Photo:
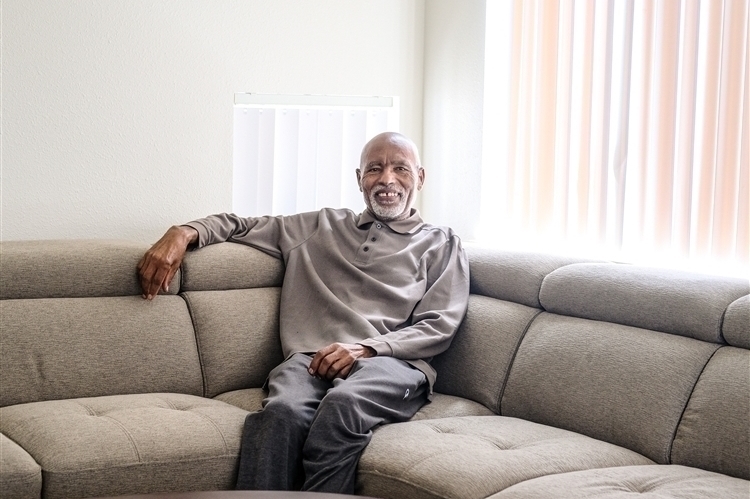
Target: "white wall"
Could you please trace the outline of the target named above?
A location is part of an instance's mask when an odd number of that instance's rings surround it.
[[[422,196],[422,212],[425,219],[434,224],[452,226],[465,241],[475,238],[480,206],[484,86],[485,0],[427,0],[425,11],[425,44],[423,162],[426,170],[426,181]]]
[[[234,92],[370,95],[395,95],[401,97],[401,130],[421,143],[425,0],[77,0],[2,0],[2,206],[0,236],[3,240],[55,238],[123,238],[153,241],[169,226],[211,213],[231,210],[232,148],[232,105]]]

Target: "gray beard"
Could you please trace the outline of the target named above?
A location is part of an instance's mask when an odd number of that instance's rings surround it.
[[[400,202],[392,207],[389,208],[383,207],[376,202],[376,193],[370,194],[370,203],[373,211],[377,218],[383,221],[392,221],[401,215],[404,211],[406,207],[406,200],[402,197]]]

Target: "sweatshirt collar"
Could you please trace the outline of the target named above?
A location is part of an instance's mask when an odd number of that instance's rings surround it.
[[[361,227],[366,224],[376,222],[384,224],[394,231],[401,234],[412,234],[421,228],[424,223],[417,209],[411,208],[410,216],[405,219],[397,221],[392,221],[384,222],[379,220],[368,210],[363,211],[360,215],[357,223],[357,227]]]

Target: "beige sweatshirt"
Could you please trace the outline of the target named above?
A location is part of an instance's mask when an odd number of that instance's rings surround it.
[[[312,353],[334,342],[356,343],[372,347],[378,354],[391,356],[407,361],[425,374],[432,389],[437,375],[429,363],[433,357],[447,349],[467,309],[469,289],[469,264],[458,237],[451,229],[425,224],[414,209],[407,220],[386,223],[379,221],[367,210],[360,215],[346,209],[324,209],[320,211],[287,216],[244,218],[231,214],[214,215],[189,223],[199,234],[198,247],[228,241],[250,245],[284,261],[286,267],[280,302],[280,338],[285,357],[297,352]]]

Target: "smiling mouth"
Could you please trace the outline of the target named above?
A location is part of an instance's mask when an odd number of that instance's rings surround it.
[[[382,191],[375,194],[375,198],[379,203],[384,204],[391,204],[400,200],[401,194],[397,192],[389,191]]]

